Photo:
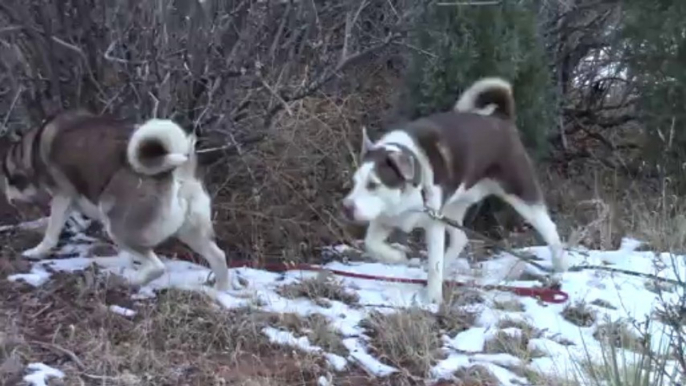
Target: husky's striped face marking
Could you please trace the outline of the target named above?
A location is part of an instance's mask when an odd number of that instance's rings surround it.
[[[342,212],[347,219],[356,222],[369,222],[382,215],[392,215],[400,211],[407,196],[416,192],[418,183],[417,163],[415,157],[405,149],[391,144],[374,147],[365,132],[363,136],[363,143],[361,155],[361,165],[353,176],[353,188],[342,202]]]

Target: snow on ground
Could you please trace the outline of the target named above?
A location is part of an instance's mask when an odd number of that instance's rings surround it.
[[[64,378],[64,373],[61,371],[46,365],[42,363],[32,363],[27,366],[28,374],[24,376],[23,380],[32,386],[47,386],[49,378]]]
[[[485,303],[467,306],[479,314],[475,326],[454,336],[443,336],[445,359],[436,364],[431,371],[433,379],[449,378],[459,368],[479,364],[486,368],[505,385],[526,384],[527,380],[518,376],[508,369],[522,365],[521,360],[510,355],[484,353],[485,343],[499,331],[498,324],[501,320],[521,321],[543,332],[530,342],[529,348],[539,350],[546,355],[533,360],[530,366],[537,371],[557,377],[578,371],[578,362],[590,356],[593,361],[601,361],[601,347],[593,335],[599,324],[609,321],[627,320],[641,322],[651,317],[660,300],[656,294],[647,290],[644,278],[603,271],[584,270],[579,272],[568,272],[561,276],[561,289],[569,294],[570,300],[564,304],[547,304],[528,297],[519,297],[510,293],[494,291],[482,292]],[[366,336],[359,323],[372,311],[390,312],[395,309],[411,307],[421,286],[412,284],[392,283],[342,277],[341,281],[350,291],[358,293],[362,307],[351,307],[339,301],[332,301],[325,307],[305,298],[287,299],[277,294],[277,287],[315,276],[314,272],[292,271],[281,274],[248,268],[232,269],[232,274],[247,280],[246,296],[239,297],[217,292],[204,285],[210,275],[209,269],[186,261],[165,259],[167,274],[139,290],[135,298],[155,297],[155,290],[172,287],[206,292],[227,308],[256,305],[268,312],[290,312],[305,316],[315,313],[325,316],[343,336],[343,344],[351,351],[347,358],[328,353],[310,343],[306,337],[298,337],[289,332],[268,328],[263,331],[272,341],[296,346],[305,351],[322,352],[334,369],[343,370],[353,362],[362,366],[369,372],[383,377],[398,370],[377,360],[368,350]],[[640,242],[627,238],[617,251],[576,250],[568,252],[573,265],[587,264],[603,265],[675,279],[686,278],[686,264],[683,257],[639,251]],[[129,278],[135,271],[128,256],[86,256],[87,245],[66,244],[56,255],[67,252],[75,257],[49,259],[34,263],[30,273],[11,275],[9,280],[22,280],[37,287],[49,280],[53,271],[74,271],[84,269],[94,262],[107,271]],[[540,283],[533,281],[501,282],[513,264],[513,256],[499,256],[479,268],[480,275],[473,275],[463,269],[452,279],[483,284],[501,284],[532,287]],[[426,272],[419,266],[392,266],[376,263],[354,263],[330,262],[324,267],[343,271],[406,278],[426,278]],[[564,319],[561,314],[566,306],[581,301],[591,304],[600,300],[612,308],[593,305],[588,306],[598,315],[593,325],[581,328]],[[540,246],[521,250],[542,258],[542,265],[551,266],[548,248]],[[658,345],[667,328],[658,321],[652,320],[651,331]],[[517,300],[523,306],[521,311],[497,309],[493,304]],[[676,289],[663,294],[663,300],[677,302],[684,289]],[[110,305],[110,311],[131,317],[135,312],[117,305]],[[90,238],[77,234],[74,238],[87,242]],[[515,334],[522,331],[510,327],[506,332]],[[38,372],[43,370],[40,364],[32,365]],[[669,269],[655,270],[661,266]],[[332,249],[345,249],[341,246]]]

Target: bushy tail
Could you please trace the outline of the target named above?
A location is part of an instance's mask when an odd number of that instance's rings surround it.
[[[513,96],[511,84],[502,78],[494,77],[487,77],[479,80],[474,83],[465,91],[464,91],[455,105],[454,110],[460,112],[470,112],[483,115],[497,115],[505,119],[515,120],[515,104]]]
[[[192,140],[179,125],[170,120],[158,119],[151,119],[138,127],[133,133],[129,140],[127,147],[127,160],[136,172],[148,175],[154,175],[170,171],[187,162],[192,155],[194,149]]]

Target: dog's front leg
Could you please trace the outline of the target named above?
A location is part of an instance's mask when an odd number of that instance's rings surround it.
[[[407,263],[406,253],[403,251],[393,247],[386,242],[392,231],[392,228],[378,221],[373,221],[369,223],[365,238],[365,249],[371,257],[381,262],[392,264],[402,264]]]
[[[72,201],[70,197],[62,196],[54,196],[51,203],[50,215],[45,233],[42,241],[35,247],[27,250],[21,254],[25,257],[35,259],[39,259],[48,255],[53,248],[57,246],[61,232],[65,225],[68,218],[71,207]]]
[[[427,300],[432,303],[441,304],[443,299],[442,288],[443,290],[444,270],[445,244],[446,229],[444,224],[441,221],[431,220],[426,227],[426,235],[428,258],[426,295]],[[432,193],[428,198],[427,203],[428,207],[432,209],[439,209],[442,201],[442,195],[440,189],[434,189]]]

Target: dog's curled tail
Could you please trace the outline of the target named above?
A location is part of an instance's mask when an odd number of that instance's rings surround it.
[[[503,118],[511,120],[515,120],[515,104],[511,84],[507,81],[498,77],[487,77],[479,80],[474,83],[465,91],[461,95],[454,107],[454,110],[460,112],[469,112],[484,115],[497,115]]]
[[[135,129],[128,142],[127,149],[127,160],[136,172],[148,175],[154,175],[170,171],[187,162],[194,151],[192,138],[178,125],[171,120],[159,119],[150,119]]]

